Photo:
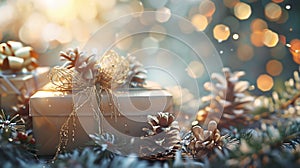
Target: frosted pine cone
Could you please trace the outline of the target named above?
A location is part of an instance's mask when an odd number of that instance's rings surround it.
[[[140,138],[143,140],[143,144],[140,149],[141,154],[144,158],[148,158],[149,159],[154,158],[162,160],[169,158],[171,158],[175,156],[175,152],[176,150],[181,148],[179,144],[180,143],[179,128],[177,121],[174,121],[175,117],[171,114],[167,112],[159,112],[158,115],[154,116],[148,116],[148,120],[149,126],[146,128],[142,128],[144,129],[142,130],[146,132],[146,136]]]
[[[79,73],[83,79],[87,80],[91,80],[95,78],[97,74],[97,71],[99,67],[95,64],[97,63],[96,59],[96,55],[94,54],[87,56],[86,53],[79,51],[78,48],[74,48],[76,49],[70,49],[66,52],[61,52],[60,55],[63,58],[61,59],[66,61],[62,67],[69,69],[75,68],[76,71],[79,72]]]
[[[199,113],[203,116],[207,116],[209,120],[215,120],[217,121],[220,117],[219,126],[228,128],[231,125],[238,125],[243,124],[243,125],[247,124],[250,119],[248,113],[250,109],[247,105],[255,99],[251,96],[250,96],[245,93],[249,87],[248,81],[240,81],[239,78],[245,74],[242,70],[237,72],[231,73],[230,69],[224,67],[223,71],[225,75],[225,78],[218,74],[213,74],[212,79],[216,80],[216,83],[210,82],[205,83],[204,86],[206,90],[211,91],[211,95],[202,98],[202,101],[206,102],[210,104],[201,109],[200,109]],[[201,118],[205,120],[207,118],[201,117]]]
[[[129,55],[126,59],[128,60],[129,64],[129,70],[128,75],[126,81],[130,86],[131,87],[143,87],[143,86],[145,83],[147,76],[147,70],[144,69],[143,64],[141,64],[137,59],[136,61],[136,57]]]
[[[220,132],[217,128],[217,124],[216,121],[211,120],[208,124],[208,126],[207,130],[203,129],[200,125],[199,126],[197,121],[196,120],[196,124],[193,125],[191,129],[190,135],[188,135],[187,142],[183,142],[187,145],[187,147],[188,152],[195,158],[198,159],[204,158],[203,157],[210,153],[215,151],[216,150],[222,151],[225,149],[229,149],[234,148],[235,144],[237,143],[237,139],[232,139],[227,135],[222,136]]]

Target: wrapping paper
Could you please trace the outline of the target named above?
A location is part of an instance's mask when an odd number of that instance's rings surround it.
[[[164,90],[148,90],[134,89],[127,91],[115,91],[114,96],[118,103],[113,105],[118,110],[117,119],[111,112],[111,105],[109,97],[104,93],[102,93],[101,104],[103,117],[100,126],[98,120],[95,120],[93,108],[99,106],[96,100],[87,103],[83,103],[82,107],[76,111],[77,115],[75,122],[75,137],[73,142],[71,132],[73,128],[71,123],[69,126],[69,141],[67,146],[67,150],[86,145],[90,142],[88,134],[98,133],[102,129],[98,129],[101,125],[103,132],[113,133],[117,131],[127,135],[137,137],[143,135],[142,128],[146,126],[147,115],[153,115],[160,111],[165,111],[172,112],[172,95]],[[66,120],[73,108],[74,104],[80,104],[87,98],[83,95],[78,99],[69,91],[52,91],[47,89],[46,91],[37,91],[30,99],[30,114],[33,119],[33,130],[38,149],[38,155],[52,155],[56,152],[56,148],[59,143],[59,134],[61,126]]]
[[[18,96],[21,94],[25,94],[29,96],[49,82],[49,80],[47,76],[49,72],[50,68],[48,67],[38,67],[36,70],[29,74],[20,74],[14,75],[16,74],[2,75],[0,78],[0,101],[1,109],[2,107],[5,111],[10,112],[11,111],[11,107],[16,105],[19,103],[18,100]],[[25,93],[23,92],[21,91],[25,91]]]

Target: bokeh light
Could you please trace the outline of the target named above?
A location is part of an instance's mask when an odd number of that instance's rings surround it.
[[[276,46],[279,41],[279,37],[277,33],[272,31],[268,29],[265,29],[264,32],[263,41],[264,45],[268,47],[272,47]]]
[[[195,26],[198,31],[204,31],[206,28],[208,24],[208,22],[206,16],[198,14],[197,14],[193,16],[191,20],[193,25]]]
[[[257,79],[257,85],[258,89],[259,89],[264,92],[267,91],[271,90],[274,84],[273,78],[266,74],[264,74],[260,75]]]
[[[268,73],[269,74],[273,76],[277,76],[281,74],[283,69],[283,67],[282,63],[276,60],[270,60],[266,65],[266,70]]]
[[[232,8],[240,1],[238,0],[223,0],[224,5],[230,8]]]
[[[235,35],[234,33],[232,37],[234,40],[238,40],[239,39],[239,35],[235,33]]]
[[[230,35],[230,31],[229,27],[223,24],[219,24],[215,26],[213,30],[213,34],[214,38],[220,42],[227,40]]]
[[[253,49],[250,45],[242,44],[244,45],[239,45],[238,49],[237,50],[237,54],[238,58],[242,61],[247,61],[251,59],[253,57],[254,53]]]
[[[238,2],[234,7],[234,14],[237,18],[241,20],[245,20],[249,18],[251,15],[252,11],[250,5],[247,4],[242,2]]]
[[[263,41],[264,39],[264,33],[260,31],[256,31],[252,33],[251,32],[250,39],[252,44],[257,47],[260,47],[264,45]]]
[[[263,30],[268,28],[268,27],[267,23],[263,20],[259,18],[254,19],[251,23],[251,29],[253,32],[258,31],[263,31]]]
[[[188,75],[192,78],[198,78],[202,76],[204,74],[205,70],[205,69],[202,63],[197,61],[192,61],[188,66],[186,70],[187,70]]]
[[[213,2],[210,0],[204,0],[200,2],[199,9],[199,13],[208,17],[213,15],[215,12],[216,8],[214,2]]]
[[[156,20],[159,22],[164,23],[162,22],[166,22],[170,19],[171,15],[171,12],[169,8],[164,7],[159,9],[156,11]]]
[[[300,56],[300,39],[293,39],[290,43],[290,50],[292,55],[295,56]]]
[[[278,4],[274,3],[270,2],[272,3],[268,3],[265,7],[265,16],[271,21],[276,21],[281,17],[282,11],[281,7]]]

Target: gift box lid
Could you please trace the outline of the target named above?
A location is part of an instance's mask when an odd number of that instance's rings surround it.
[[[133,116],[138,115],[147,115],[155,113],[159,111],[171,111],[172,107],[172,95],[168,92],[164,90],[135,89],[128,90],[117,90],[113,92],[113,96],[111,99],[106,92],[102,93],[101,92],[100,101],[103,116],[111,116],[112,107],[115,107],[121,115]],[[68,116],[72,110],[74,104],[80,105],[83,104],[77,111],[77,116],[90,116],[94,115],[93,107],[96,110],[100,106],[95,96],[86,102],[87,98],[90,95],[83,93],[79,95],[77,94],[79,93],[73,94],[69,91],[37,91],[30,99],[30,116]]]

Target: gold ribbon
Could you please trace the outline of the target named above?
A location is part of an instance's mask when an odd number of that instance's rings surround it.
[[[21,42],[12,41],[8,41],[8,42],[0,44],[0,69],[3,70],[9,70],[13,72],[17,72],[22,71],[26,69],[27,71],[31,71],[38,67],[37,60],[38,56],[36,52],[29,46],[24,47]]]
[[[76,89],[88,86],[92,84],[100,85],[101,89],[112,89],[124,83],[127,77],[129,70],[129,64],[127,60],[123,57],[119,56],[116,52],[111,50],[105,53],[99,60],[95,59],[95,55],[88,57],[81,53],[79,56],[83,58],[74,58],[73,52],[70,56],[74,59],[67,59],[67,63],[60,67],[54,67],[49,74],[50,81],[56,86],[63,89],[69,90]],[[77,63],[70,63],[71,60],[80,61]],[[64,52],[63,58],[69,58]],[[70,67],[70,65],[76,65],[75,67],[73,66]],[[74,50],[78,53],[77,49]]]

